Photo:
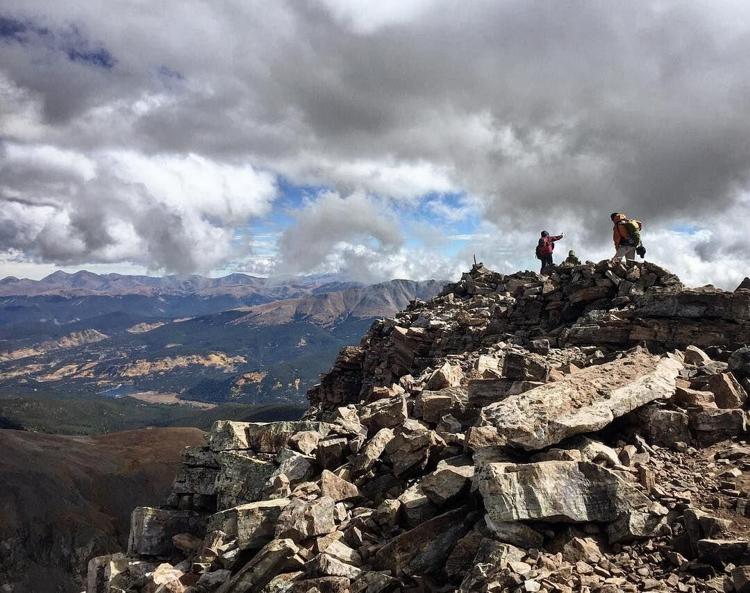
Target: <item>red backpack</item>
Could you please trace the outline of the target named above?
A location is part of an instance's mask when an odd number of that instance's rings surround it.
[[[542,259],[547,256],[552,254],[554,249],[554,242],[547,237],[543,237],[539,239],[538,244],[536,248],[536,255],[537,259]]]

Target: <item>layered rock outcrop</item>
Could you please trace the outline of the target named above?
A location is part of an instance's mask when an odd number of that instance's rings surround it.
[[[504,277],[479,265],[430,302],[414,302],[394,319],[376,322],[359,346],[343,350],[333,369],[309,395],[310,407],[304,421],[268,424],[217,422],[205,447],[187,450],[170,499],[162,508],[134,510],[129,554],[92,559],[88,593],[145,592],[225,593],[454,591],[487,592],[743,591],[750,578],[750,479],[750,448],[746,441],[750,355],[743,342],[750,340],[750,291],[723,292],[712,288],[685,289],[676,277],[652,264],[616,265],[604,262],[558,269],[547,277],[525,272]]]

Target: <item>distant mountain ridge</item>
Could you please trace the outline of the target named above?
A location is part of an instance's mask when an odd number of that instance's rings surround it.
[[[330,327],[348,318],[361,319],[391,316],[408,305],[410,301],[417,299],[426,300],[436,295],[445,283],[437,280],[419,281],[398,279],[363,287],[355,287],[297,298],[273,302],[252,307],[248,314],[233,321],[234,325],[278,325],[295,321],[306,321],[322,327]]]
[[[117,397],[145,392],[215,404],[229,401],[245,403],[296,402],[332,363],[341,347],[355,344],[375,319],[392,316],[415,299],[426,300],[441,292],[443,281],[394,280],[367,286],[317,277],[285,282],[268,281],[267,292],[257,292],[244,296],[211,293],[217,290],[245,291],[256,279],[239,275],[217,279],[195,277],[186,285],[187,279],[138,277],[60,273],[34,284],[32,291],[45,290],[48,294],[0,296],[0,396],[34,397],[40,390],[46,394],[56,392],[95,397]],[[106,294],[136,289],[148,282],[155,294]],[[292,298],[273,298],[271,291],[294,294]],[[164,294],[174,289],[200,291],[189,294]],[[71,291],[94,293],[70,296]]]
[[[57,271],[40,280],[22,279],[11,276],[0,279],[0,296],[120,296],[131,295],[154,296],[197,296],[212,297],[221,296],[244,297],[257,295],[264,300],[273,300],[296,297],[317,292],[362,286],[360,283],[344,281],[332,275],[319,275],[284,278],[266,278],[237,273],[217,278],[211,278],[199,275],[178,276],[170,275],[161,277],[144,275],[98,274],[82,270],[74,273]]]

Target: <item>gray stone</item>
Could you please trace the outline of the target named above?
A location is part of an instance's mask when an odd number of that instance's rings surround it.
[[[732,353],[728,360],[728,369],[733,372],[737,377],[750,378],[750,346],[745,346],[740,348]]]
[[[684,360],[686,364],[695,365],[700,365],[711,362],[711,358],[702,350],[696,346],[690,345],[685,349],[684,354]]]
[[[334,532],[334,533],[318,538],[316,542],[316,548],[319,553],[324,553],[346,563],[356,566],[360,566],[362,562],[360,554],[335,536],[341,536],[341,532]]]
[[[397,536],[391,540],[377,552],[373,560],[374,568],[379,569],[390,570],[392,575],[411,574],[428,574],[442,570],[445,561],[456,542],[467,533],[474,518],[467,508],[462,507],[443,514],[426,521],[416,527]]]
[[[450,501],[469,488],[474,472],[474,466],[470,457],[463,456],[456,458],[440,461],[435,471],[427,475],[420,480],[421,489],[434,504],[442,505]]]
[[[250,448],[247,438],[246,430],[249,423],[224,420],[219,420],[214,423],[209,432],[208,437],[208,443],[211,451],[241,450]]]
[[[438,423],[443,416],[449,414],[461,414],[465,408],[468,400],[467,388],[463,387],[451,387],[435,391],[424,390],[417,397],[415,409],[415,416],[418,409],[419,415],[424,421],[432,423]]]
[[[716,404],[719,408],[728,409],[741,408],[747,400],[748,396],[745,390],[740,384],[731,372],[712,375],[707,382],[707,389],[714,394]]]
[[[224,583],[230,579],[231,575],[231,571],[226,569],[220,569],[211,572],[207,572],[201,575],[195,585],[197,592],[202,593],[210,593],[214,591]]]
[[[207,496],[212,496],[216,494],[216,479],[219,472],[218,466],[214,467],[190,466],[183,464],[179,469],[171,490],[176,494],[197,494]]]
[[[405,397],[402,395],[394,397],[381,399],[366,405],[361,408],[360,413],[360,422],[367,427],[369,433],[372,434],[384,428],[391,428],[402,425],[407,417],[407,406]]]
[[[560,380],[505,399],[482,409],[478,428],[484,428],[480,439],[473,429],[468,436],[468,445],[474,449],[489,444],[508,445],[528,450],[538,450],[557,443],[568,437],[601,429],[617,418],[657,399],[668,399],[674,394],[676,377],[683,366],[682,362],[672,356],[660,357],[637,350],[613,362],[590,367]]]
[[[498,523],[523,520],[540,520],[577,523],[582,522],[612,522],[622,518],[637,515],[649,515],[654,505],[646,496],[608,469],[589,462],[561,461],[548,461],[530,464],[490,463],[482,467],[475,477],[489,520]],[[637,519],[633,519],[625,526],[636,525]]]
[[[434,459],[433,467],[437,463],[436,456],[446,445],[444,440],[434,431],[426,428],[416,421],[411,420],[405,423],[397,432],[396,436],[386,445],[385,452],[392,465],[394,475],[401,477],[409,476],[418,473],[422,473]]]
[[[683,406],[690,407],[715,408],[717,407],[715,401],[714,394],[709,391],[700,390],[679,386],[677,386],[673,400],[674,402]]]
[[[351,584],[351,593],[394,593],[402,588],[399,580],[380,572],[370,571],[366,571],[361,574],[358,579]]]
[[[261,453],[278,453],[285,447],[293,436],[301,432],[314,432],[324,437],[328,435],[333,426],[329,423],[309,421],[286,421],[284,422],[260,423],[247,423],[246,431],[248,445],[255,451]]]
[[[297,554],[299,549],[293,541],[289,538],[272,540],[265,546],[229,581],[219,589],[219,593],[247,593],[251,591],[260,591],[272,578],[286,569]]]
[[[206,525],[205,517],[189,511],[183,511],[145,507],[136,507],[131,514],[130,531],[128,545],[128,555],[163,556],[171,554],[174,550],[172,536],[182,533],[188,533],[193,535],[202,536]]]
[[[690,426],[700,444],[704,446],[744,433],[747,428],[745,411],[737,409],[704,409],[689,415]]]
[[[320,480],[321,495],[331,498],[336,502],[349,500],[359,497],[359,492],[357,486],[327,470],[323,470]]]
[[[217,506],[218,510],[234,507],[244,503],[256,501],[261,499],[264,486],[276,470],[276,465],[272,462],[259,459],[245,452],[223,451],[217,454],[221,467],[216,479]]]
[[[284,508],[278,519],[275,532],[277,538],[289,537],[296,541],[301,541],[311,537],[328,533],[335,529],[335,502],[330,498],[325,496],[308,502],[301,499],[295,499]]]
[[[426,389],[431,390],[439,390],[445,388],[459,386],[463,377],[463,373],[459,365],[446,362],[439,368],[434,371],[428,379],[426,385]]]
[[[503,365],[503,374],[507,379],[526,381],[525,380],[546,382],[549,375],[549,367],[541,356],[511,351],[506,353]]]
[[[316,450],[317,446],[323,435],[315,431],[305,430],[307,431],[301,431],[291,436],[289,440],[289,444],[298,451],[306,455],[312,455]]]
[[[367,472],[373,467],[376,461],[380,458],[389,442],[395,437],[394,432],[388,428],[383,428],[376,433],[365,445],[357,455],[352,462],[352,471],[355,475]]]
[[[315,474],[315,458],[299,453],[288,448],[283,448],[276,458],[276,462],[279,464],[277,468],[271,475],[270,479],[281,475],[285,475],[291,485],[307,480]]]
[[[337,468],[344,463],[345,459],[349,452],[348,439],[341,437],[330,438],[330,437],[319,442],[316,451],[316,456],[318,464],[323,468],[331,470]]]
[[[209,518],[208,531],[219,530],[231,537],[236,537],[240,549],[256,549],[262,547],[273,538],[275,526],[280,513],[291,502],[286,498],[267,500],[254,502],[227,509],[215,514]]]
[[[662,409],[654,405],[644,406],[638,413],[638,419],[648,441],[662,446],[671,446],[677,442],[691,442],[691,436],[689,428],[689,417],[685,412]]]
[[[88,563],[87,568],[87,593],[110,593],[110,588],[109,583],[120,573],[128,567],[128,558],[122,553],[93,557]]]
[[[742,566],[736,566],[731,573],[732,583],[736,592],[739,593],[750,593],[750,566],[746,565]]]
[[[524,523],[512,521],[511,522],[493,521],[489,516],[485,516],[485,522],[488,528],[498,541],[506,543],[526,549],[533,548],[540,548],[544,542],[544,536]]]
[[[750,561],[750,544],[747,540],[731,539],[702,539],[697,542],[697,546],[699,558],[714,564],[723,563],[746,564]]]
[[[399,509],[406,522],[409,527],[414,527],[437,515],[439,511],[422,490],[420,484],[416,483],[409,487],[398,497]]]
[[[345,577],[351,580],[356,579],[362,571],[358,568],[352,565],[342,561],[326,553],[322,553],[317,555],[306,564],[306,571],[310,574],[329,576],[336,576]]]

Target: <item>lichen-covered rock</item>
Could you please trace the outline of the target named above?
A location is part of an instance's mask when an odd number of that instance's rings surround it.
[[[225,585],[220,588],[220,593],[246,593],[252,591],[260,591],[273,577],[294,565],[293,561],[299,550],[298,546],[289,538],[274,539],[265,546],[236,574]]]
[[[525,520],[540,520],[577,523],[586,522],[599,522],[608,523],[633,514],[650,514],[653,504],[646,496],[611,471],[594,463],[569,461],[549,461],[530,464],[489,463],[482,468],[475,478],[489,518],[494,522],[503,522]]]
[[[450,387],[459,386],[463,377],[463,373],[459,365],[446,362],[432,373],[428,379],[426,385],[426,389],[431,390],[438,390]]]
[[[528,450],[537,450],[558,443],[568,437],[601,429],[617,418],[654,400],[671,398],[675,391],[677,374],[683,366],[680,360],[672,356],[660,357],[637,350],[613,362],[587,368],[562,380],[539,387],[482,408],[479,426],[492,429],[491,442],[497,445],[508,445]],[[468,436],[468,445],[473,448],[486,445],[488,438],[486,433],[480,442]]]
[[[233,507],[243,503],[256,501],[261,499],[265,484],[278,468],[273,462],[259,458],[245,451],[223,451],[217,454],[221,468],[218,473],[216,479],[217,508],[220,510]]]
[[[187,533],[197,535],[202,535],[205,525],[205,518],[199,514],[189,511],[184,511],[146,507],[137,507],[131,514],[130,533],[128,545],[128,554],[132,555],[153,556],[169,555],[173,548],[172,536],[182,533]]]
[[[405,396],[395,396],[397,397],[384,398],[363,406],[360,412],[360,422],[367,427],[370,434],[374,434],[379,430],[385,428],[391,428],[402,425],[407,417],[407,406]]]
[[[434,431],[427,428],[415,421],[407,421],[398,431],[394,438],[388,442],[385,452],[390,461],[395,475],[399,477],[420,473],[428,467],[437,463],[437,455],[446,445],[445,441]]]
[[[433,518],[394,538],[376,553],[374,563],[376,568],[390,570],[393,575],[410,574],[426,574],[440,570],[455,543],[468,532],[469,527],[475,518],[464,508],[459,508]]]
[[[336,502],[349,500],[359,497],[359,492],[357,486],[327,470],[324,470],[321,475],[320,482],[321,494],[330,498]]]
[[[290,500],[286,498],[266,500],[249,503],[224,510],[210,517],[208,525],[208,531],[219,530],[232,537],[236,537],[240,549],[254,549],[262,547],[272,539],[278,518],[283,509],[289,504]]]
[[[364,473],[370,470],[383,453],[387,446],[395,436],[393,431],[389,428],[382,428],[368,441],[352,462],[351,467],[353,473],[358,474]]]
[[[291,538],[295,541],[302,541],[310,537],[321,535],[331,532],[335,527],[335,502],[330,497],[323,497],[310,501],[305,501],[301,499],[295,499],[286,506],[280,515],[276,525],[275,532],[276,538]]]
[[[474,466],[470,457],[463,456],[441,461],[433,472],[420,479],[420,487],[433,504],[442,505],[455,498],[469,488],[474,474]]]

